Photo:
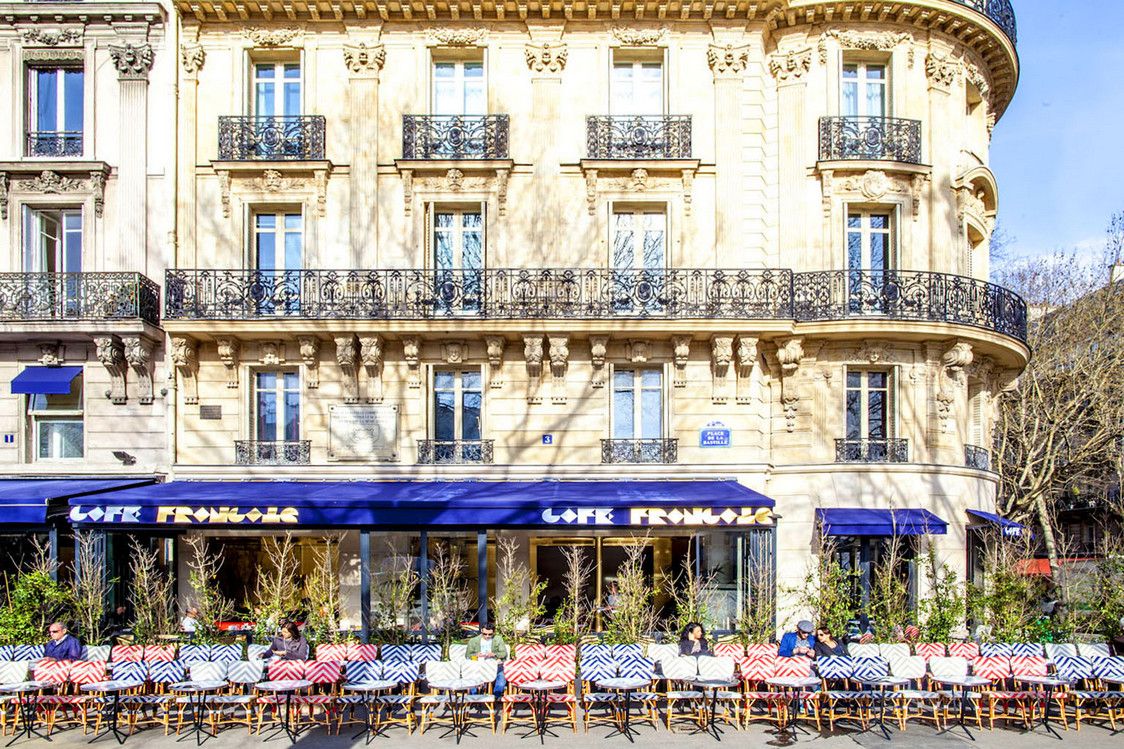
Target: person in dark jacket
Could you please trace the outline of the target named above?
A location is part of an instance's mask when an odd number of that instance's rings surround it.
[[[681,637],[679,644],[679,651],[681,656],[709,656],[713,655],[706,638],[705,631],[701,624],[692,622],[688,624],[683,631]]]
[[[74,636],[70,635],[66,626],[60,622],[50,624],[48,629],[49,639],[44,648],[44,658],[55,660],[80,660],[82,652],[82,645]]]
[[[306,640],[295,623],[289,622],[281,626],[280,635],[273,638],[270,650],[273,657],[284,660],[309,660],[309,646]]]
[[[802,620],[798,622],[795,632],[787,632],[782,638],[779,644],[778,655],[782,657],[788,657],[801,656],[814,659],[816,639],[813,634],[813,624],[807,620]]]
[[[833,636],[829,628],[825,626],[821,626],[817,630],[815,638],[814,653],[815,658],[819,658],[831,656],[845,656],[849,655],[847,648],[846,643],[841,640],[836,640]]]

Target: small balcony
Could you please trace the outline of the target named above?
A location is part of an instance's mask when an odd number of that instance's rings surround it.
[[[587,116],[587,159],[596,160],[682,160],[691,159],[692,120],[690,115],[632,116],[598,116]]]
[[[416,463],[424,465],[492,464],[494,460],[494,440],[437,440],[426,439],[417,441],[418,458]]]
[[[974,445],[965,445],[965,465],[970,468],[983,471],[991,471],[991,452],[985,448]]]
[[[909,450],[908,439],[835,439],[835,463],[909,463]]]
[[[676,464],[678,459],[678,438],[662,438],[658,439],[601,439],[602,464]]]
[[[93,272],[89,273],[0,273],[0,321],[37,321],[88,320],[107,321],[139,319],[156,326],[160,325],[160,289],[155,283],[139,273]]]
[[[235,442],[235,465],[309,465],[311,461],[311,440],[278,441],[239,440]]]
[[[325,159],[325,117],[318,115],[301,115],[297,116],[225,116],[219,118],[218,161],[320,161]]]
[[[819,121],[819,160],[824,161],[848,160],[867,161],[887,161],[918,165],[922,164],[921,133],[921,121],[915,120],[881,117],[849,117],[822,117]]]
[[[26,134],[26,155],[30,157],[69,158],[80,158],[83,154],[83,131],[33,131]]]
[[[403,160],[505,160],[509,158],[509,115],[403,115]]]

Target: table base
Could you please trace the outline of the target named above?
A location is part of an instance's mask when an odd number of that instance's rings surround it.
[[[9,747],[21,738],[28,739],[35,737],[41,738],[47,741],[52,741],[51,737],[36,727],[37,705],[36,701],[29,698],[26,693],[20,692],[17,697],[18,706],[20,714],[21,724],[20,730],[14,733],[12,739],[4,746]]]
[[[182,736],[177,739],[177,743],[193,736],[195,737],[197,746],[201,746],[205,741],[211,738],[215,738],[217,734],[206,729],[205,724],[206,713],[205,694],[200,692],[198,698],[194,695],[189,695],[189,702],[192,712],[192,731],[186,736]]]
[[[116,739],[119,745],[123,744],[128,737],[128,734],[121,731],[119,727],[120,707],[120,693],[114,692],[108,707],[102,706],[102,716],[106,718],[107,724],[107,728],[100,733],[96,735],[87,742],[92,744],[108,735],[112,734]]]

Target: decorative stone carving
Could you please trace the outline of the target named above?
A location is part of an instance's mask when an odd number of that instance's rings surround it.
[[[795,374],[799,367],[804,355],[803,340],[800,336],[778,341],[777,357],[778,363],[784,376]]]
[[[725,403],[728,399],[728,378],[730,365],[733,359],[733,348],[734,336],[716,335],[711,338],[712,348],[712,400],[716,403]]]
[[[182,45],[180,48],[180,59],[183,70],[188,76],[196,76],[201,70],[204,65],[206,56],[205,50],[200,45]]]
[[[881,201],[888,193],[909,196],[913,220],[918,221],[921,211],[921,203],[925,185],[929,183],[930,177],[926,174],[917,174],[906,176],[891,176],[881,170],[869,170],[859,174],[836,180],[832,171],[826,171],[821,174],[825,216],[830,216],[831,198],[836,187],[840,192],[859,193],[868,201]]]
[[[361,363],[366,373],[367,383],[366,399],[368,403],[382,402],[384,395],[383,374],[384,362],[384,341],[381,335],[375,334],[359,335],[360,350],[359,354]]]
[[[503,357],[507,339],[501,336],[485,336],[486,352],[489,364],[488,373],[488,384],[491,389],[498,389],[503,387]]]
[[[531,335],[524,335],[524,356],[528,377],[528,403],[541,403],[541,396],[540,392],[542,371],[543,353],[543,337],[540,333]]]
[[[866,340],[858,351],[857,356],[858,360],[874,365],[882,364],[887,362],[889,357],[888,345],[886,341],[872,340]]]
[[[251,188],[260,191],[274,193],[292,190],[302,188],[304,185],[302,180],[294,178],[286,178],[279,170],[268,169],[263,172],[262,177],[252,180],[250,184]]]
[[[305,383],[308,389],[317,389],[319,385],[320,341],[316,336],[299,336],[298,341],[298,347],[300,356],[305,368]]]
[[[408,367],[408,376],[407,383],[409,388],[414,389],[420,388],[421,384],[420,369],[420,360],[421,340],[417,337],[406,337],[402,339],[403,349],[403,355]]]
[[[334,341],[336,349],[336,359],[341,371],[343,388],[344,402],[352,404],[359,401],[358,384],[358,355],[355,335],[349,334],[334,336]]]
[[[148,44],[141,44],[137,45],[126,43],[122,45],[109,45],[109,52],[119,75],[119,80],[139,80],[147,81],[148,75],[155,58],[152,46]]]
[[[594,169],[586,169],[585,174],[587,209],[590,216],[596,215],[597,199],[597,190],[598,170]]]
[[[226,170],[216,170],[216,175],[218,179],[220,188],[220,198],[223,218],[230,218],[231,214],[231,191],[232,177],[230,172]]]
[[[736,402],[742,404],[751,403],[751,396],[752,375],[756,364],[757,357],[758,337],[739,334],[737,342],[736,357],[737,361],[736,378]]]
[[[557,74],[564,70],[568,55],[568,45],[563,42],[545,42],[547,43],[535,44],[529,43],[525,45],[525,57],[528,67],[532,72],[542,74],[548,73]]]
[[[685,387],[687,383],[686,368],[690,354],[690,346],[692,338],[689,334],[684,336],[672,336],[672,345],[674,368],[673,379],[672,383],[674,388],[680,388]]]
[[[239,365],[240,343],[237,339],[229,337],[220,337],[216,339],[218,357],[225,367],[227,372],[227,388],[237,389],[239,385]]]
[[[137,376],[137,393],[140,404],[147,405],[152,404],[154,399],[153,390],[152,361],[151,361],[154,345],[152,341],[139,336],[130,336],[123,339],[124,355],[126,360]]]
[[[97,357],[100,363],[105,367],[111,378],[111,389],[105,393],[113,404],[123,404],[127,402],[125,377],[126,363],[123,345],[120,339],[115,336],[95,336],[93,340],[95,344]]]
[[[447,364],[461,364],[467,359],[467,346],[464,341],[444,341],[441,343],[442,357]]]
[[[801,80],[805,74],[810,71],[812,62],[812,48],[808,48],[789,52],[779,52],[769,56],[769,69],[774,78],[779,82],[795,82]]]
[[[592,373],[591,386],[595,388],[600,388],[604,386],[605,382],[605,367],[607,352],[608,336],[589,336]]]
[[[40,61],[53,63],[68,62],[85,62],[85,51],[81,48],[32,48],[24,49],[22,56],[24,62],[36,62]]]
[[[611,34],[618,43],[625,46],[653,46],[661,44],[665,39],[667,32],[667,28],[663,26],[657,28],[641,29],[626,27],[617,25],[611,28]]]
[[[954,85],[962,69],[961,63],[954,57],[935,51],[930,51],[926,57],[926,75],[931,85],[947,89]]]
[[[975,87],[982,98],[988,102],[988,110],[995,111],[990,101],[992,88],[986,74],[981,67],[970,61],[966,60],[963,63],[963,69],[967,82]]]
[[[842,184],[844,190],[861,192],[864,198],[871,201],[881,200],[885,195],[895,189],[895,184],[883,170],[870,170],[859,176],[845,179]]]
[[[909,193],[912,204],[912,218],[914,222],[919,220],[921,212],[921,203],[925,186],[930,183],[931,179],[930,175],[926,174],[915,174],[910,178]]]
[[[460,169],[452,168],[447,171],[444,177],[444,189],[449,191],[480,190],[487,189],[489,181],[486,177],[465,177],[464,173]]]
[[[683,209],[685,217],[691,215],[693,195],[693,182],[694,172],[688,169],[684,169],[681,176],[682,186]]]
[[[276,341],[262,341],[258,343],[258,351],[260,363],[265,366],[275,367],[281,365],[285,360],[284,342]]]
[[[910,34],[904,33],[882,32],[860,32],[851,30],[829,29],[820,38],[818,46],[819,57],[821,64],[826,64],[828,59],[827,39],[831,38],[836,40],[842,48],[850,50],[873,51],[891,51],[900,44],[912,42],[913,38]],[[914,65],[915,58],[912,44],[907,54],[907,60],[910,66]]]
[[[648,362],[651,356],[651,345],[649,341],[641,339],[630,339],[627,344],[628,357],[631,362],[635,364],[643,364]]]
[[[404,169],[401,172],[403,190],[404,212],[405,216],[410,216],[412,212],[413,186],[413,175],[412,170]]]
[[[715,77],[735,77],[743,73],[747,67],[749,56],[749,45],[742,45],[738,46],[731,44],[719,45],[711,44],[708,46],[707,57],[708,63]]]
[[[797,386],[792,380],[798,371],[805,354],[803,346],[803,340],[800,336],[778,341],[776,357],[780,369],[781,397],[786,429],[789,432],[794,432],[799,409],[799,395]]]
[[[942,353],[941,362],[949,379],[958,382],[964,382],[966,368],[973,362],[973,352],[971,344],[959,340]]]
[[[244,36],[251,40],[256,47],[270,47],[293,46],[289,44],[302,35],[302,30],[295,27],[290,27],[274,29],[267,29],[259,27],[245,26],[242,30]]]
[[[785,425],[786,431],[790,433],[794,431],[798,414],[799,400],[798,396],[794,393],[782,394],[782,408],[785,421]]]
[[[365,42],[361,42],[357,45],[343,47],[343,56],[345,65],[353,75],[359,75],[378,76],[385,63],[386,53],[384,45],[376,45],[368,46]]]
[[[326,217],[326,210],[328,179],[328,171],[323,169],[314,170],[313,176],[313,180],[315,191],[317,210],[319,217]]]
[[[510,171],[506,169],[497,169],[496,182],[496,189],[498,208],[498,214],[501,218],[506,216],[506,208]]]
[[[568,344],[569,340],[567,335],[548,335],[550,368],[552,377],[552,403],[566,403],[565,377],[567,369],[569,352]]]
[[[197,344],[194,340],[184,337],[172,337],[171,342],[171,359],[183,382],[184,388],[184,404],[193,405],[198,403],[197,373],[198,369],[198,359]]]
[[[23,31],[21,36],[25,45],[40,45],[50,47],[55,47],[61,45],[80,45],[83,40],[83,30],[78,28],[64,29],[49,29],[31,28]]]
[[[429,28],[428,35],[431,41],[443,46],[460,47],[479,46],[487,35],[487,29],[483,27],[454,28],[446,27]]]
[[[41,342],[37,344],[40,354],[37,360],[45,366],[61,366],[64,362],[63,348],[61,344],[57,342]]]

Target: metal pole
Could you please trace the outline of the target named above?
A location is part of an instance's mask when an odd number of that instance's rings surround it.
[[[487,598],[488,584],[487,555],[487,531],[478,531],[477,536],[478,595],[478,622],[481,628],[488,624],[488,602]]]
[[[422,639],[423,643],[428,643],[428,589],[429,575],[428,552],[428,535],[427,531],[420,531],[419,565],[419,582],[421,625]]]
[[[58,558],[59,554],[58,537],[58,527],[51,525],[48,531],[48,540],[49,554],[51,563],[50,567],[52,580],[57,582],[58,578]]]
[[[365,643],[369,642],[370,629],[371,597],[371,570],[370,547],[370,532],[362,529],[359,533],[360,577],[361,641]]]

